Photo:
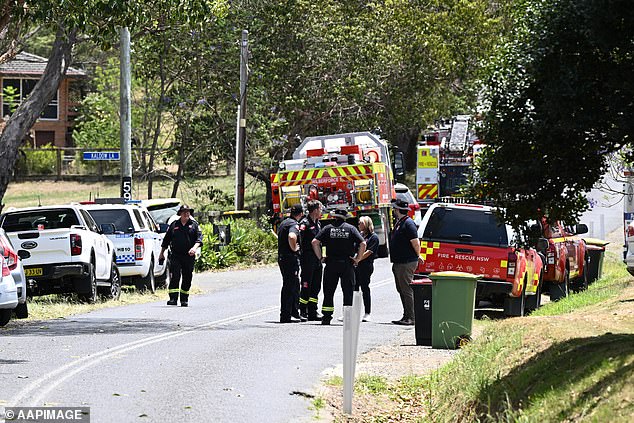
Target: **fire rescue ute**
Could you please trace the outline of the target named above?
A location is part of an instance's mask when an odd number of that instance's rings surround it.
[[[477,284],[476,301],[485,300],[503,303],[505,314],[511,316],[521,316],[539,307],[541,303],[541,288],[543,272],[543,261],[536,249],[519,247],[520,237],[510,226],[500,222],[493,208],[488,206],[467,204],[434,203],[428,210],[419,229],[419,237],[421,241],[421,257],[417,271],[417,278],[428,275],[433,272],[456,271],[482,275]]]
[[[390,201],[396,197],[393,176],[387,142],[377,135],[367,132],[358,132],[305,138],[295,151],[291,160],[282,161],[279,166],[280,172],[271,175],[271,180],[274,220],[278,223],[294,204],[301,204],[306,207],[307,200],[320,200],[328,212],[337,209],[347,209],[353,216],[351,223],[356,224],[356,220],[362,216],[370,216],[380,241],[378,255],[385,258],[388,254],[388,239],[390,228]],[[326,212],[321,220],[327,221],[335,217]]]
[[[417,171],[416,175],[417,197],[418,202],[424,207],[428,207],[431,203],[439,201],[450,202],[449,198],[459,195],[459,188],[467,182],[467,178],[472,172],[474,159],[484,147],[470,125],[470,115],[458,115],[450,121],[442,121],[433,129],[422,135],[422,139],[417,148]]]

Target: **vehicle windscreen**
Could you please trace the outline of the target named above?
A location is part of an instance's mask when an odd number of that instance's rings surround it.
[[[491,212],[485,212],[481,210],[458,209],[439,207],[434,209],[424,230],[423,237],[426,240],[456,242],[492,246],[507,246],[509,242],[505,225],[500,223],[497,217]]]
[[[134,228],[133,223],[127,210],[121,209],[112,209],[108,210],[87,210],[99,226],[103,224],[113,224],[115,227],[115,231],[126,233],[134,233]]]
[[[22,212],[8,213],[5,215],[1,225],[6,232],[12,232],[30,230],[41,230],[61,228],[69,228],[73,225],[79,225],[80,223],[73,209],[59,208],[61,209],[31,210]]]
[[[167,223],[169,218],[175,215],[179,208],[179,203],[174,203],[172,204],[167,204],[159,205],[148,207],[148,210],[156,223]]]

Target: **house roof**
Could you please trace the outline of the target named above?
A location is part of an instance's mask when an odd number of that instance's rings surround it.
[[[43,75],[47,63],[47,59],[36,55],[24,52],[20,52],[13,59],[0,65],[0,75],[18,75],[22,76],[27,75]],[[69,67],[65,76],[81,77],[86,76],[86,72],[80,69]]]

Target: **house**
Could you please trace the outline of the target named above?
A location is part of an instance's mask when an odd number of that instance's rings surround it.
[[[47,144],[51,144],[59,147],[72,146],[72,129],[78,113],[77,109],[82,98],[82,86],[87,74],[79,69],[69,67],[65,77],[60,84],[57,95],[46,108],[31,130],[32,148]],[[0,129],[4,126],[4,122],[11,113],[12,105],[5,94],[9,91],[14,92],[15,99],[14,104],[23,100],[32,90],[45,70],[47,59],[33,54],[21,52],[12,60],[0,65],[0,79],[2,88],[1,107],[3,119],[0,119]]]

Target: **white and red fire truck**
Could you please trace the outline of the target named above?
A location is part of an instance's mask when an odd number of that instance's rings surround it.
[[[380,242],[378,254],[382,257],[388,256],[388,239],[391,221],[390,214],[390,202],[395,196],[394,181],[388,147],[388,143],[377,135],[367,132],[358,132],[305,138],[295,151],[292,159],[280,162],[280,172],[271,175],[273,211],[278,221],[284,217],[293,204],[302,204],[305,208],[307,201],[313,199],[321,201],[327,211],[321,220],[327,221],[333,217],[328,213],[335,209],[346,209],[355,217],[350,221],[355,225],[358,218],[365,215],[371,217]]]
[[[467,115],[459,115],[448,121],[441,121],[436,127],[422,135],[422,139],[417,148],[417,164],[416,183],[417,199],[421,206],[426,207],[435,202],[440,200],[448,202],[450,198],[459,194],[459,188],[466,183],[468,176],[472,173],[474,159],[484,146],[471,127],[471,118]]]

